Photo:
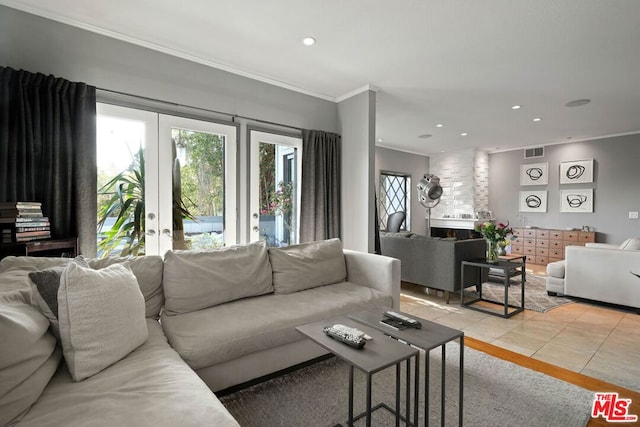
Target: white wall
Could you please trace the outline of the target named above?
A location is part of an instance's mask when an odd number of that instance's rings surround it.
[[[366,252],[374,252],[375,248],[374,236],[375,216],[374,212],[375,122],[375,108],[376,92],[369,90],[342,101],[338,105],[340,132],[342,136],[342,227],[343,243],[345,248]]]
[[[399,151],[381,147],[376,147],[375,152],[375,182],[377,194],[379,195],[379,183],[380,171],[387,171],[407,174],[411,176],[410,200],[411,200],[410,213],[410,231],[419,234],[426,234],[426,210],[418,201],[416,185],[423,175],[429,172],[429,157],[421,155]]]

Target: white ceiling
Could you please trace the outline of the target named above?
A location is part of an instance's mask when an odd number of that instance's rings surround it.
[[[640,0],[320,0],[189,0],[178,2],[171,0],[0,0],[6,5],[289,88],[335,101],[369,85],[378,89],[376,131],[380,146],[427,154],[471,147],[493,150],[554,143],[640,132]],[[564,107],[569,100],[591,98],[591,104],[576,108]],[[306,48],[300,41],[308,35],[317,39],[316,45]],[[513,104],[523,105],[520,110],[511,110]],[[426,139],[417,138],[422,134],[434,135]],[[543,117],[535,124],[533,117]]]

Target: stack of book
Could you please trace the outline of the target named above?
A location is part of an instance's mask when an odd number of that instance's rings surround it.
[[[49,218],[44,216],[42,212],[42,207],[40,202],[0,202],[0,228],[2,231],[1,243],[18,243],[51,238],[50,225]]]

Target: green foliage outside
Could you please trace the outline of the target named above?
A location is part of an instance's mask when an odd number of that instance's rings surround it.
[[[144,255],[145,241],[145,212],[144,173],[145,167],[144,152],[141,147],[133,156],[132,162],[127,169],[121,172],[99,188],[98,193],[98,233],[103,237],[98,243],[98,253],[104,257],[117,252],[119,247],[123,246],[120,256],[135,255]],[[116,221],[110,230],[102,232],[102,228],[109,217],[114,217]]]
[[[174,222],[173,226],[174,248],[185,249],[204,249],[220,246],[220,240],[208,233],[191,236],[183,236],[183,218],[224,216],[224,139],[219,135],[180,129],[171,129],[174,146],[173,194],[174,200]],[[127,169],[112,177],[102,174],[98,175],[98,232],[101,237],[97,247],[101,256],[118,255],[145,255],[144,151],[141,147],[138,152],[132,154],[132,160]],[[289,228],[292,211],[293,184],[281,182],[276,186],[275,177],[276,148],[275,144],[261,143],[259,149],[260,172],[259,203],[261,215],[282,215],[285,226]],[[115,223],[111,230],[102,231],[108,218],[115,218]]]

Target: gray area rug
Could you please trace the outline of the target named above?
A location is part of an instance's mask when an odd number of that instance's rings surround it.
[[[466,347],[464,369],[464,426],[585,426],[589,419],[593,393],[587,390]],[[313,365],[220,398],[224,405],[243,427],[308,426],[328,427],[346,424],[348,416],[348,365],[334,357]],[[450,342],[447,346],[446,371],[446,408],[445,425],[458,426],[458,374],[459,346]],[[436,350],[431,352],[429,421],[431,425],[440,425],[440,382],[441,352]],[[395,369],[392,367],[373,375],[373,404],[384,402],[395,408]],[[355,415],[365,410],[366,376],[356,369],[355,382]],[[373,426],[395,426],[394,417],[383,408],[374,412]],[[424,425],[424,398],[421,384],[420,389],[420,425]],[[364,417],[356,425],[365,425]],[[421,377],[425,363],[421,361]],[[403,364],[402,375],[404,381],[405,371]]]
[[[556,296],[548,296],[546,289],[546,278],[528,273],[526,276],[525,289],[525,309],[532,310],[538,312],[545,312],[557,307],[563,305],[575,302],[574,300],[566,297]],[[483,284],[483,298],[498,302],[502,304],[504,300],[504,285],[491,281]],[[521,301],[521,291],[520,278],[511,278],[511,284],[509,287],[509,304],[519,306]],[[465,294],[470,296],[476,293],[467,291]]]

